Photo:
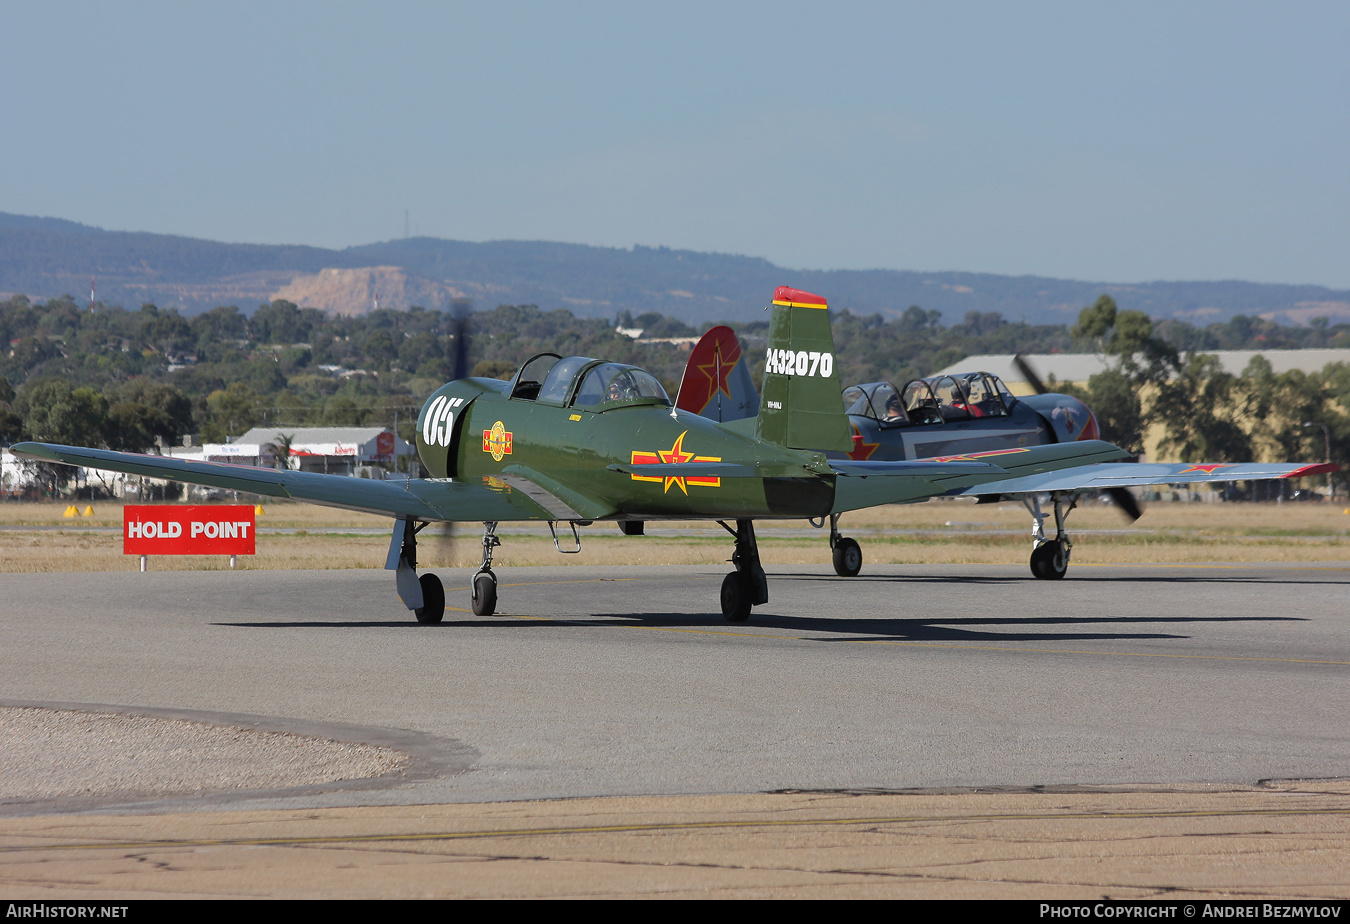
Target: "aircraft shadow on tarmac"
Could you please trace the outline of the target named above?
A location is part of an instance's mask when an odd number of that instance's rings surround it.
[[[1318,577],[1293,577],[1287,574],[1254,575],[1146,574],[1080,574],[1075,575],[1062,586],[1093,584],[1274,584],[1350,586],[1350,580]],[[995,574],[869,574],[848,579],[856,584],[932,584],[940,586],[967,584],[986,586],[1019,585],[1032,585],[1039,589],[1055,585],[1042,581],[1035,581],[1029,576],[1001,577]],[[771,575],[773,581],[803,581],[818,582],[822,575],[787,571],[775,571]],[[1350,571],[1342,571],[1349,576]]]
[[[765,613],[754,616],[746,628],[785,629],[798,633],[810,633],[815,641],[860,641],[864,640],[926,642],[1036,642],[1106,640],[1186,639],[1191,635],[1172,632],[1129,631],[1130,628],[1162,624],[1183,626],[1188,623],[1297,622],[1304,620],[1288,617],[944,617],[918,618],[872,617],[793,617]],[[725,628],[727,624],[678,614],[615,614],[611,619],[617,622],[656,628],[715,626]],[[1048,630],[1053,626],[1086,626],[1100,624],[1120,626],[1120,631],[1058,632]],[[1007,627],[1008,631],[995,631],[992,627]]]
[[[214,625],[242,628],[342,628],[401,628],[425,631],[492,628],[522,631],[564,626],[581,628],[618,626],[659,629],[711,629],[750,634],[752,629],[786,629],[798,633],[812,633],[814,641],[1005,642],[1059,642],[1109,640],[1186,639],[1192,636],[1171,632],[1125,631],[1135,627],[1213,623],[1274,622],[1307,622],[1299,617],[1271,616],[1235,617],[1135,617],[1131,616],[1075,617],[1053,616],[1007,617],[1003,616],[907,618],[883,617],[796,617],[761,613],[744,625],[730,625],[716,616],[682,613],[636,613],[626,612],[554,617],[533,616],[527,620],[504,618],[460,620],[451,618],[436,626],[420,626],[408,620],[299,620],[243,622],[221,622]],[[1049,632],[1050,626],[1083,627],[1091,625],[1121,626],[1120,632]],[[994,631],[991,627],[1006,627],[1012,631]]]
[[[1253,584],[1266,585],[1275,584],[1349,586],[1350,581],[1327,578],[1299,577],[1286,573],[1273,573],[1267,576],[1239,575],[1201,575],[1187,574],[1165,575],[1131,575],[1078,572],[1066,586],[1085,583],[1194,584],[1213,584],[1220,585]],[[1047,582],[1036,582],[1028,577],[970,574],[914,575],[872,575],[849,578],[852,582],[917,584],[952,585],[1012,585],[1033,584],[1038,588],[1046,588]],[[799,581],[816,582],[821,580],[820,574],[772,572],[773,581]]]

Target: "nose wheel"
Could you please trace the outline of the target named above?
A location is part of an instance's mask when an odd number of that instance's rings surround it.
[[[1047,539],[1044,530],[1045,515],[1041,510],[1039,497],[1035,495],[1024,498],[1024,504],[1033,516],[1033,548],[1030,560],[1030,570],[1034,577],[1043,580],[1060,580],[1066,575],[1072,548],[1072,543],[1065,529],[1065,522],[1070,511],[1076,507],[1076,495],[1052,494],[1057,533],[1055,539]]]
[[[830,546],[832,550],[832,562],[837,575],[844,577],[854,577],[860,572],[862,564],[862,556],[860,545],[851,538],[841,536],[838,529],[839,514],[831,514],[830,519]]]
[[[1068,555],[1062,544],[1056,540],[1049,540],[1035,547],[1031,555],[1030,564],[1032,574],[1039,579],[1046,580],[1055,580],[1062,579],[1067,571],[1068,561]]]
[[[483,549],[483,560],[472,581],[471,608],[476,616],[494,616],[497,602],[497,578],[491,567],[493,550],[502,543],[496,534],[497,522],[484,522]]]
[[[495,574],[489,570],[477,572],[473,578],[471,604],[474,614],[478,616],[494,616],[497,599],[497,580]]]

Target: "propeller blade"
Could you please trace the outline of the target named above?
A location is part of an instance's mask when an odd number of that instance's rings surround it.
[[[1133,494],[1127,489],[1123,487],[1115,487],[1106,490],[1109,496],[1122,513],[1132,521],[1137,520],[1142,514],[1142,509]]]
[[[1037,394],[1046,394],[1049,390],[1043,381],[1022,354],[1018,353],[1013,358],[1013,364],[1026,381]]]
[[[452,302],[451,325],[451,379],[455,381],[469,376],[468,361],[469,340],[468,327],[468,317],[472,304],[466,300],[457,299]]]
[[[435,538],[433,555],[444,565],[453,567],[458,566],[455,556],[455,534],[454,523],[448,521],[435,527]]]

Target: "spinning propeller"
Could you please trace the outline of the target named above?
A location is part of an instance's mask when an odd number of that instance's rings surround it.
[[[1142,514],[1142,508],[1132,493],[1122,486],[1103,489],[1122,513],[1131,521],[1137,520]],[[1050,392],[1047,386],[1023,355],[1019,353],[1014,356],[1013,363],[1023,378],[1039,396]]]
[[[469,377],[469,349],[468,316],[471,310],[471,302],[456,298],[452,303],[449,330],[450,341],[447,352],[451,372],[450,380],[455,381]],[[454,555],[455,543],[455,530],[453,521],[446,521],[433,526],[429,524],[424,530],[427,539],[426,546],[434,546],[431,557],[446,565],[458,565]]]

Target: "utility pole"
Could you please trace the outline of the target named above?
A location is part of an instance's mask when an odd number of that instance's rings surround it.
[[[1317,426],[1321,427],[1324,434],[1325,450],[1325,461],[1329,464],[1331,461],[1331,455],[1329,433],[1329,429],[1325,423],[1317,422],[1304,422],[1301,427],[1306,428]],[[1335,488],[1332,474],[1329,470],[1326,474],[1329,500],[1335,501]]]

